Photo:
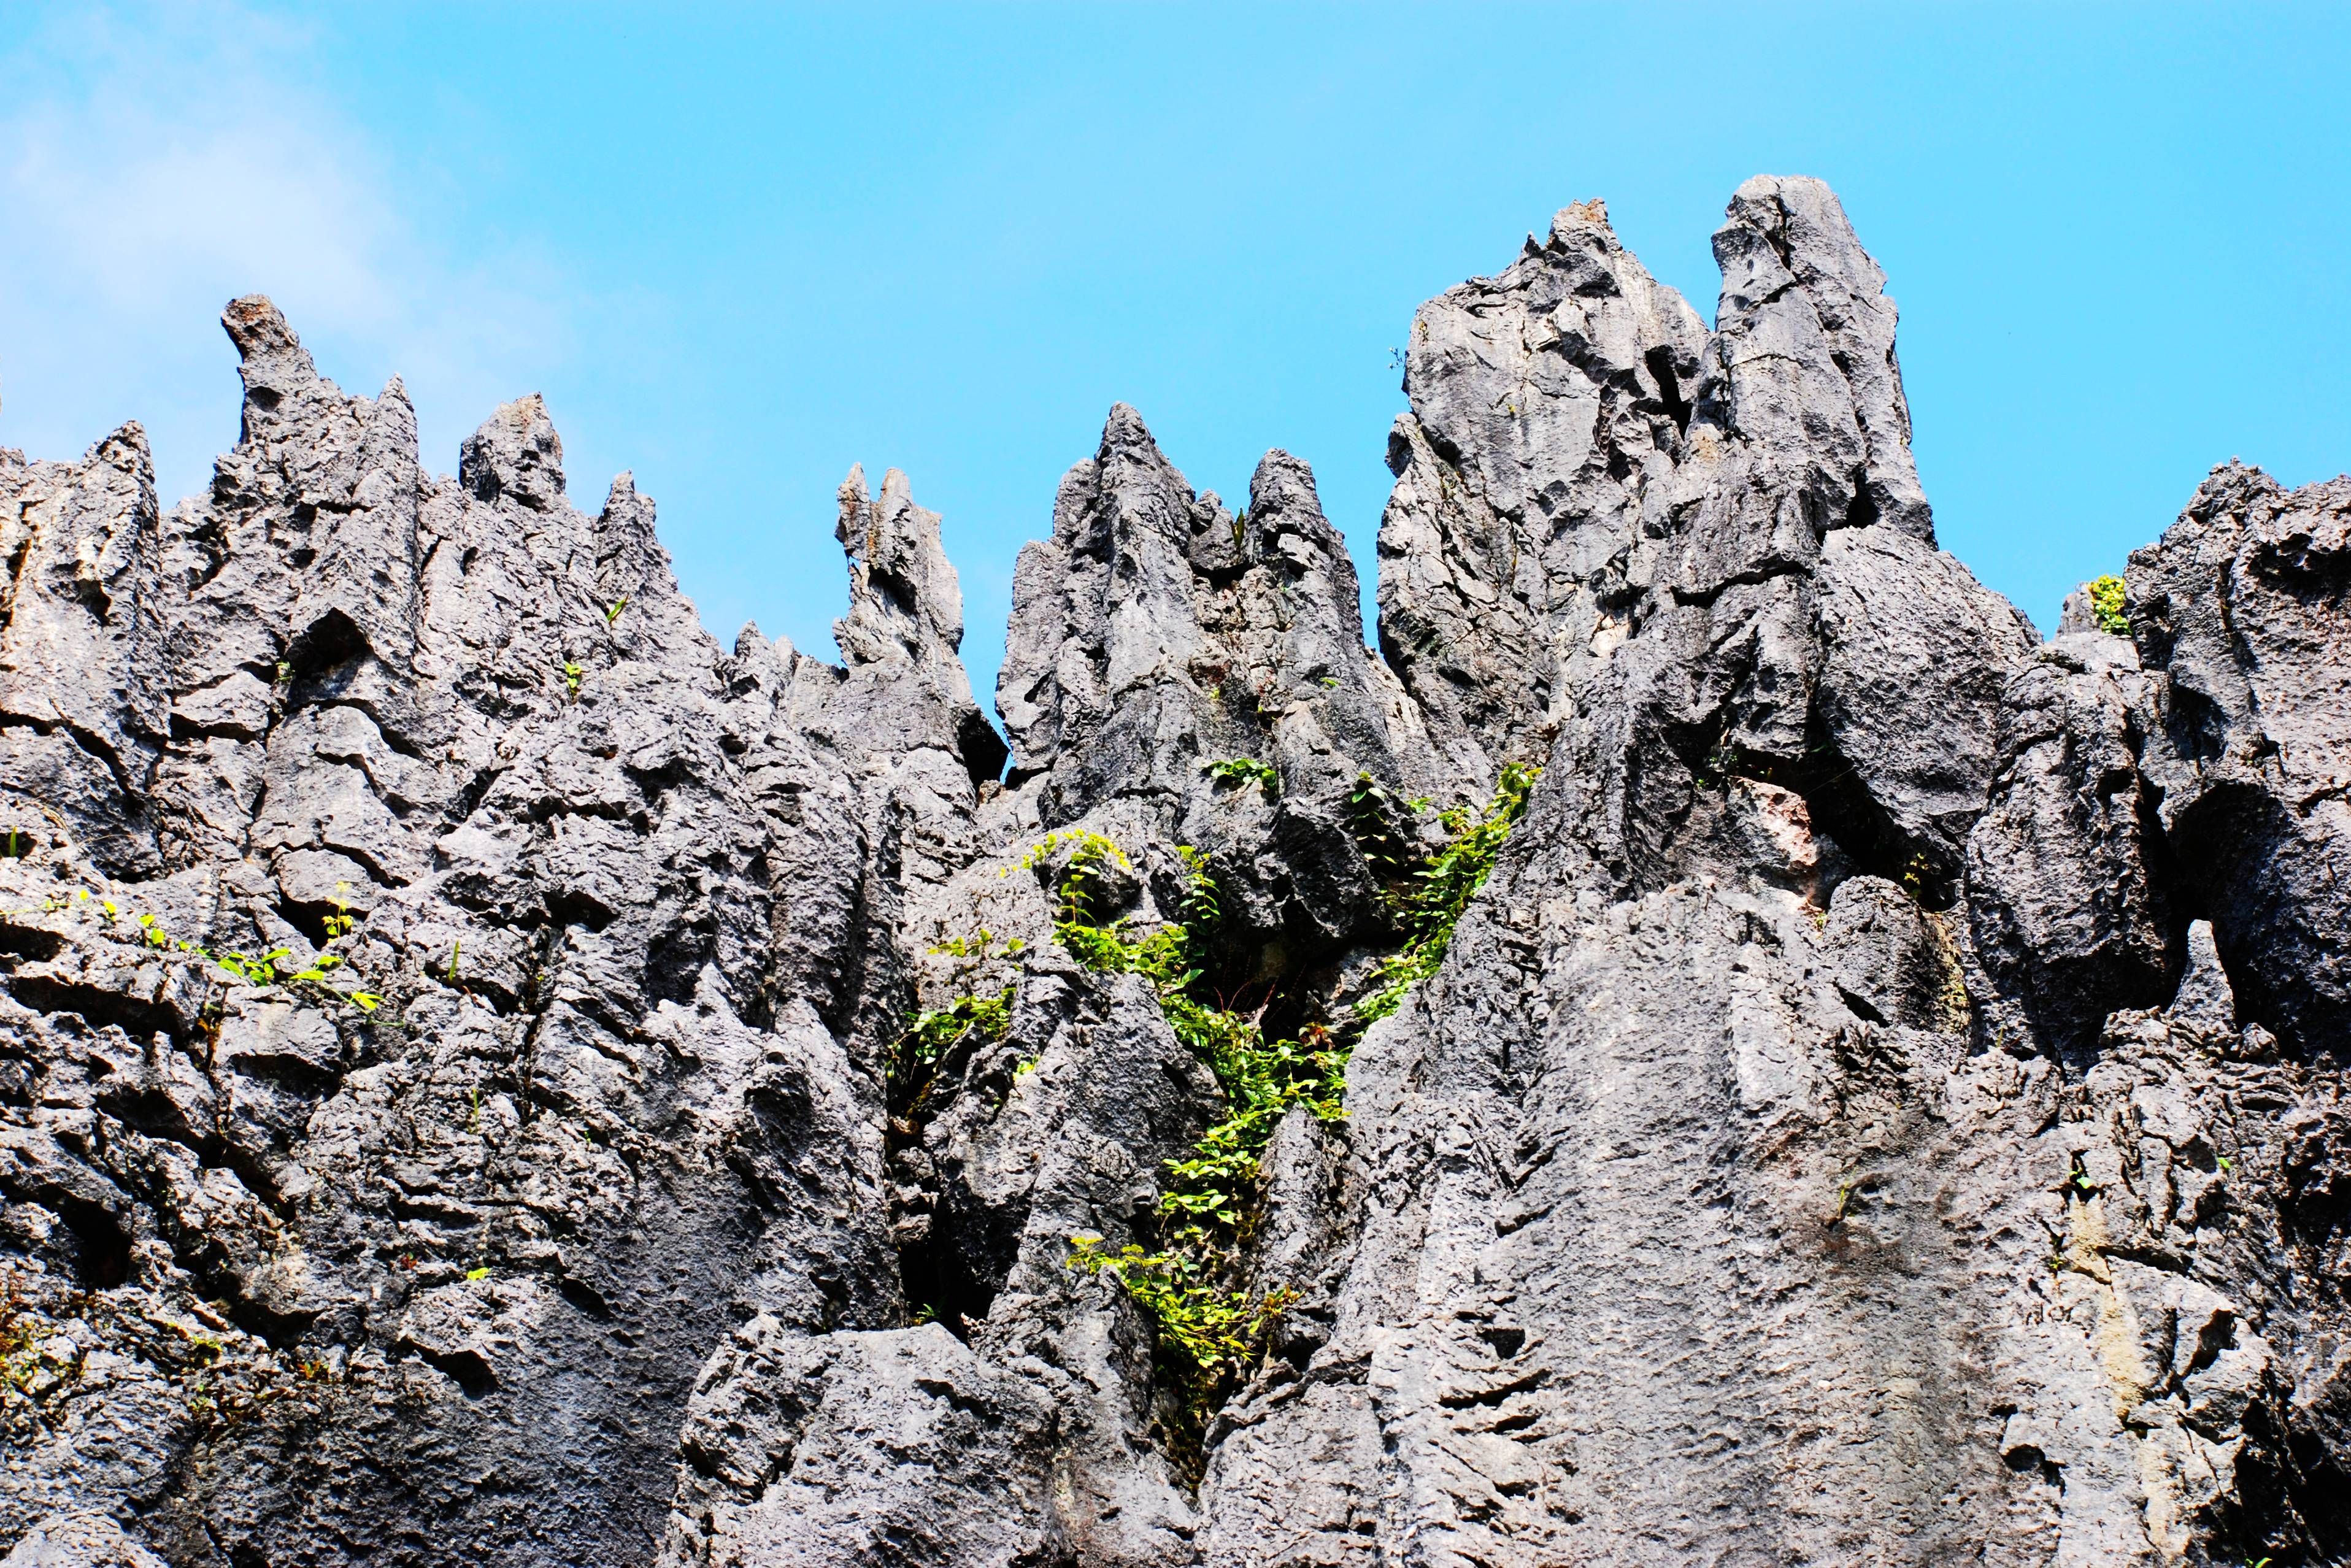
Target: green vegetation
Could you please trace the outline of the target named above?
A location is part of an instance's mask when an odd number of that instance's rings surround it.
[[[964,996],[956,998],[946,1008],[918,1012],[897,1042],[895,1054],[904,1061],[925,1066],[935,1063],[946,1051],[977,1029],[987,1039],[1001,1040],[1008,1030],[1014,988],[1008,987],[993,996]]]
[[[2126,611],[2126,585],[2123,578],[2107,573],[2094,580],[2087,585],[2091,611],[2102,630],[2114,634],[2127,636],[2131,634],[2131,626]]]
[[[580,694],[585,672],[583,666],[567,660],[560,666],[568,694],[575,699]]]
[[[1280,1289],[1254,1298],[1248,1291],[1219,1289],[1214,1281],[1227,1260],[1177,1249],[1153,1254],[1133,1242],[1114,1253],[1102,1249],[1099,1236],[1072,1237],[1071,1266],[1091,1274],[1108,1273],[1120,1284],[1154,1323],[1164,1360],[1178,1375],[1189,1410],[1197,1417],[1212,1406],[1222,1380],[1245,1367],[1291,1299],[1290,1292]]]
[[[323,948],[306,964],[298,965],[286,946],[252,956],[235,949],[213,949],[194,942],[172,938],[155,915],[139,912],[127,930],[121,924],[125,912],[110,900],[86,888],[76,888],[69,898],[62,894],[47,895],[39,905],[0,912],[0,916],[68,913],[86,905],[94,905],[99,920],[118,940],[127,940],[162,954],[183,956],[214,967],[246,986],[308,990],[319,1000],[353,1005],[363,1012],[372,1012],[382,1003],[381,995],[364,990],[340,991],[329,984],[330,976],[346,963],[342,956]],[[348,932],[354,919],[341,895],[345,885],[339,884],[335,915],[326,918],[329,948]]]
[[[25,1295],[19,1272],[12,1268],[0,1271],[0,1410],[9,1410],[26,1393],[39,1367],[38,1346],[43,1326]]]
[[[1270,764],[1252,758],[1242,758],[1205,762],[1200,766],[1215,783],[1238,785],[1255,782],[1270,796],[1280,793],[1279,771]]]
[[[959,959],[977,960],[986,958],[996,939],[995,935],[985,927],[979,927],[971,936],[952,938],[926,949],[926,954],[950,956]],[[1023,939],[1015,936],[1005,943],[1001,952],[1008,956],[1017,956],[1025,949],[1026,945]]]
[[[604,615],[605,623],[609,627],[615,623],[630,601],[628,596],[623,596],[608,608]]]
[[[1008,985],[995,994],[960,996],[944,1008],[916,1012],[905,1030],[893,1045],[888,1066],[890,1101],[893,1113],[908,1112],[920,1103],[939,1061],[950,1049],[975,1032],[987,1040],[1002,1040],[1008,1031],[1015,988]]]
[[[1093,1234],[1072,1237],[1071,1267],[1116,1278],[1155,1324],[1165,1364],[1196,1413],[1210,1406],[1220,1385],[1238,1374],[1290,1298],[1282,1290],[1256,1294],[1230,1282],[1238,1267],[1238,1245],[1255,1195],[1258,1164],[1280,1118],[1292,1104],[1306,1103],[1318,1116],[1343,1117],[1344,1053],[1326,1030],[1308,1030],[1311,1042],[1265,1040],[1258,1023],[1198,994],[1207,942],[1222,915],[1204,856],[1182,845],[1186,877],[1176,923],[1136,936],[1124,920],[1100,924],[1094,868],[1110,854],[1126,860],[1113,843],[1083,843],[1062,871],[1055,939],[1092,969],[1138,975],[1152,984],[1174,1033],[1208,1064],[1227,1094],[1227,1115],[1203,1134],[1187,1158],[1170,1162],[1158,1211],[1163,1226],[1158,1252],[1132,1243],[1113,1252]]]
[[[1439,817],[1452,836],[1443,849],[1413,874],[1408,888],[1392,896],[1392,915],[1405,939],[1404,946],[1374,968],[1370,992],[1354,1005],[1357,1018],[1367,1023],[1395,1012],[1411,986],[1436,973],[1447,951],[1455,925],[1489,873],[1500,848],[1524,813],[1539,768],[1514,763],[1504,766],[1495,793],[1482,812],[1473,817],[1467,807],[1457,807]]]
[[[1238,1280],[1241,1246],[1255,1218],[1260,1162],[1277,1125],[1294,1105],[1326,1122],[1343,1119],[1344,1071],[1354,1040],[1368,1023],[1394,1012],[1411,986],[1437,971],[1458,920],[1489,872],[1501,845],[1522,815],[1537,769],[1512,764],[1481,813],[1459,807],[1441,818],[1453,836],[1438,853],[1416,864],[1393,834],[1366,842],[1366,854],[1389,883],[1390,913],[1405,945],[1374,971],[1372,990],[1338,1027],[1309,1022],[1295,1039],[1266,1040],[1257,1013],[1245,1015],[1207,994],[1202,977],[1221,910],[1206,856],[1178,845],[1185,876],[1175,923],[1137,935],[1124,918],[1103,924],[1102,899],[1108,865],[1128,866],[1123,851],[1099,834],[1055,835],[1020,862],[1033,869],[1061,842],[1077,841],[1060,875],[1054,932],[1057,942],[1092,969],[1139,975],[1152,985],[1175,1035],[1208,1064],[1227,1095],[1226,1115],[1204,1133],[1186,1157],[1170,1161],[1158,1208],[1160,1249],[1132,1243],[1113,1250],[1091,1233],[1072,1237],[1071,1267],[1116,1279],[1155,1324],[1164,1364],[1198,1417],[1244,1369],[1292,1297],[1283,1287],[1254,1293]],[[1353,799],[1359,837],[1384,817],[1385,793],[1366,777]]]

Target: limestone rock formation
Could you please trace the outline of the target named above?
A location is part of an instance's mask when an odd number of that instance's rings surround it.
[[[328,383],[266,299],[230,305],[245,421],[207,495],[162,509],[136,424],[65,463],[0,453],[0,1530],[11,1564],[959,1565],[2351,1563],[2351,1114],[2343,1104],[2351,481],[2292,491],[2231,463],[2127,569],[2127,638],[2078,608],[2049,642],[1938,548],[1914,460],[1886,281],[1823,184],[1762,176],[1740,188],[1714,242],[1725,281],[1712,328],[1622,248],[1597,202],[1570,207],[1504,271],[1432,300],[1413,325],[1370,647],[1353,566],[1302,462],[1269,453],[1239,511],[1195,490],[1123,404],[1019,561],[996,732],[972,695],[956,574],[903,474],[841,486],[839,666],[746,629],[729,652],[700,629],[629,476],[583,513],[538,398],[501,407],[435,477],[398,381],[370,400]]]

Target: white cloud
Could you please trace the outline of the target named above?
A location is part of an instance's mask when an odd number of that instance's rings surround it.
[[[304,31],[240,9],[209,6],[129,18],[105,11],[57,23],[0,58],[13,100],[0,111],[0,442],[39,456],[73,456],[129,417],[148,426],[165,503],[205,485],[213,455],[235,441],[237,400],[234,355],[216,324],[221,306],[244,292],[271,294],[329,372],[354,392],[372,392],[397,370],[418,402],[428,464],[450,467],[456,440],[498,402],[535,387],[568,353],[580,303],[549,266],[514,256],[468,257],[394,194],[402,185],[384,150],[308,78]],[[430,172],[400,168],[408,187],[431,189]]]

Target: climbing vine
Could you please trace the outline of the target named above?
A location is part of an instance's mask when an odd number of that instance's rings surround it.
[[[1411,987],[1437,972],[1447,949],[1455,925],[1490,872],[1502,845],[1523,815],[1540,768],[1512,762],[1502,768],[1495,793],[1482,812],[1473,815],[1466,806],[1453,809],[1439,818],[1451,835],[1445,846],[1410,876],[1404,889],[1391,894],[1391,913],[1405,944],[1374,968],[1368,994],[1355,1004],[1356,1016],[1365,1023],[1394,1014]]]
[[[1412,985],[1437,971],[1454,928],[1524,810],[1537,769],[1512,764],[1481,812],[1458,807],[1441,819],[1451,835],[1443,848],[1416,865],[1395,853],[1388,911],[1404,945],[1373,970],[1372,988],[1338,1027],[1310,1022],[1293,1038],[1267,1040],[1259,1021],[1204,995],[1207,945],[1223,914],[1205,855],[1181,845],[1182,881],[1175,922],[1137,934],[1125,918],[1102,923],[1100,905],[1111,869],[1130,866],[1119,845],[1097,833],[1055,835],[1022,861],[1033,868],[1063,841],[1075,843],[1058,882],[1054,938],[1081,962],[1100,972],[1136,974],[1151,984],[1175,1035],[1208,1064],[1227,1096],[1227,1114],[1204,1133],[1186,1156],[1169,1162],[1159,1204],[1160,1249],[1132,1243],[1114,1249],[1092,1233],[1072,1237],[1071,1267],[1115,1279],[1155,1324],[1163,1360],[1197,1417],[1246,1366],[1293,1296],[1285,1287],[1254,1292],[1237,1281],[1242,1245],[1256,1210],[1260,1161],[1278,1124],[1294,1105],[1328,1123],[1343,1119],[1346,1061],[1364,1026],[1395,1011]]]

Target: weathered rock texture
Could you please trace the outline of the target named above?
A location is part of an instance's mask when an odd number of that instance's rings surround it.
[[[1353,567],[1302,462],[1270,453],[1240,512],[1195,492],[1123,405],[1019,559],[996,734],[971,695],[956,576],[901,474],[840,492],[850,597],[837,668],[747,630],[729,653],[701,631],[626,475],[592,516],[569,504],[556,434],[536,397],[502,407],[435,478],[398,382],[370,401],[328,384],[267,300],[229,306],[246,385],[243,436],[205,496],[162,511],[136,424],[65,464],[0,453],[0,1534],[12,1563],[761,1565],[2165,1563],[2351,1563],[2351,1112],[2342,1102],[2351,900],[2351,481],[2290,492],[2232,463],[2128,569],[2130,639],[2073,615],[2051,643],[1939,549],[1914,464],[1885,279],[1819,182],[1753,179],[1715,237],[1725,280],[1713,329],[1621,248],[1597,202],[1570,208],[1505,271],[1431,301],[1414,325],[1379,551],[1380,653],[1366,647]],[[1188,1408],[1132,1300],[1068,1263],[1073,1234],[1152,1242],[1165,1171],[1221,1113],[1222,1092],[1139,977],[1091,971],[1053,941],[1053,885],[1074,831],[1117,841],[1103,894],[1139,930],[1177,916],[1186,845],[1204,855],[1224,911],[1203,983],[1279,1034],[1339,1021],[1397,935],[1387,889],[1443,832],[1411,800],[1480,800],[1509,762],[1543,767],[1535,799],[1435,975],[1354,1044],[1344,1121],[1288,1120],[1265,1154],[1241,1277],[1292,1295],[1259,1362],[1211,1412]],[[900,1045],[910,1011],[1002,994],[1009,1027],[967,1031],[912,1081]]]

